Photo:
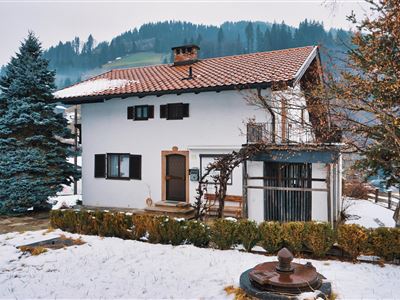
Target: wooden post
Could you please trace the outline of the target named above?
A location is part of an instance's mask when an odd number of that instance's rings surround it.
[[[247,160],[243,161],[242,174],[242,190],[243,202],[242,217],[244,218],[248,218],[248,201],[247,192],[248,194],[247,185],[247,178],[248,174],[247,173]]]
[[[77,158],[78,142],[78,138],[77,127],[78,119],[77,114],[78,110],[77,109],[77,105],[75,105],[74,114],[74,151],[75,149],[74,158],[74,164],[76,169],[77,167]],[[74,195],[77,195],[77,182],[78,181],[74,180],[74,186],[73,191]]]
[[[377,187],[375,190],[375,203],[378,203],[379,194],[379,190]]]
[[[327,189],[327,199],[328,217],[328,221],[332,226],[332,219],[331,214],[332,214],[331,195],[331,165],[329,162],[327,165],[327,174],[326,178],[327,182],[326,181]]]
[[[391,203],[392,191],[388,191],[388,208],[391,209]]]

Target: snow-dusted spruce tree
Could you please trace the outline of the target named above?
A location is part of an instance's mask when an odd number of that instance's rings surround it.
[[[72,149],[64,141],[72,136],[67,126],[67,122],[61,114],[56,114],[54,110],[56,104],[52,94],[55,88],[54,80],[55,72],[48,70],[48,61],[43,59],[41,45],[33,33],[29,33],[28,37],[23,41],[16,56],[12,58],[0,80],[0,214],[22,213],[33,207],[35,209],[49,209],[48,199],[62,189],[62,184],[70,185],[75,178],[79,178],[79,171],[71,164],[67,162],[67,157],[72,155]]]

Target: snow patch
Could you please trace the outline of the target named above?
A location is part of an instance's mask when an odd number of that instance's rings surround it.
[[[49,198],[49,203],[52,203],[53,206],[52,207],[53,210],[63,208],[70,208],[76,205],[78,200],[80,200],[82,199],[82,195],[60,195],[60,196]]]
[[[54,93],[54,96],[58,98],[72,97],[81,96],[85,96],[121,87],[131,83],[139,83],[135,80],[116,79],[110,80],[111,79],[100,78],[102,79],[90,80],[86,81],[67,88],[61,90]]]
[[[83,235],[84,245],[68,247],[64,249],[52,250],[38,256],[23,255],[15,246],[32,241],[64,234],[59,230],[47,234],[43,231],[16,233],[0,235],[0,298],[42,298],[51,299],[60,298],[89,299],[93,298],[178,299],[233,299],[225,293],[224,288],[230,285],[239,286],[239,277],[242,272],[262,262],[275,261],[277,257],[260,255],[231,250],[224,251],[211,249],[199,248],[189,245],[176,246],[145,243],[131,240]],[[294,262],[303,264],[309,261],[333,284],[333,291],[338,294],[338,299],[398,299],[398,278],[400,278],[400,266],[387,265],[383,268],[378,265],[363,263],[353,264],[348,262],[306,260],[296,258]],[[63,233],[68,237],[79,238],[77,234]],[[313,294],[302,294],[303,299]]]
[[[395,222],[393,218],[394,211],[386,208],[367,200],[356,199],[352,199],[346,198],[343,203],[344,207],[348,207],[345,212],[351,217],[345,222],[348,224],[357,224],[363,226],[367,228],[388,227],[395,227]]]

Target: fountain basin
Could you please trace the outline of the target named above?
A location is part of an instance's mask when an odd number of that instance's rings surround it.
[[[240,279],[240,286],[247,294],[260,299],[271,299],[275,300],[296,299],[299,294],[307,292],[312,292],[315,298],[320,297],[324,299],[331,295],[331,283],[326,281],[324,276],[317,272],[314,266],[309,261],[305,264],[293,263],[293,255],[288,249],[284,248],[278,252],[278,261],[262,263],[242,273]]]

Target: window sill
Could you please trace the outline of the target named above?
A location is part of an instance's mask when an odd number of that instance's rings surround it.
[[[131,179],[128,177],[107,177],[104,179],[111,180],[119,180],[128,181]]]

